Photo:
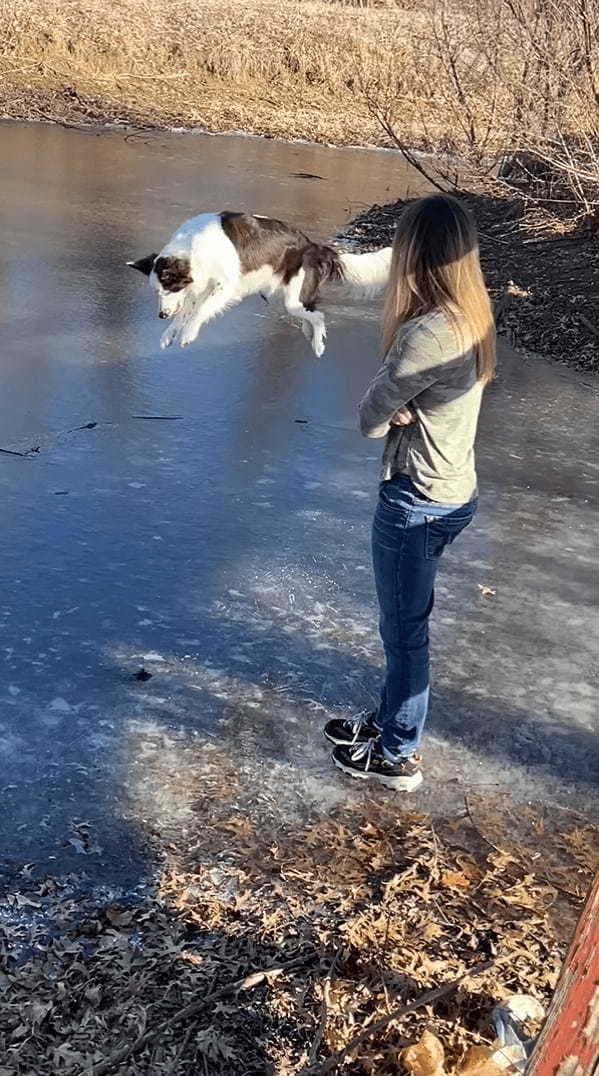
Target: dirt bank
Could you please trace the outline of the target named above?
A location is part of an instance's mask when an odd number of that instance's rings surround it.
[[[47,74],[34,73],[25,78],[4,67],[0,61],[0,119],[23,121],[47,121],[76,126],[118,124],[145,129],[196,129],[212,133],[243,132],[269,138],[298,139],[334,145],[386,145],[387,141],[366,111],[356,107],[351,95],[343,104],[333,98],[324,102],[317,90],[308,95],[291,95],[273,87],[268,101],[262,100],[257,91],[216,80],[207,80],[195,88],[193,102],[183,102],[174,87],[164,87],[159,100],[141,83],[121,94],[114,85],[100,88],[93,79],[79,79],[73,84]]]
[[[544,234],[544,229],[528,217],[526,203],[518,197],[495,198],[483,195],[467,194],[464,198],[478,224],[484,273],[496,307],[500,331],[504,332],[515,346],[539,353],[588,372],[599,373],[599,319],[596,313],[599,301],[599,237],[591,235],[568,234],[562,235]],[[372,249],[390,242],[405,202],[399,201],[385,206],[375,206],[355,219],[342,235],[364,249]]]

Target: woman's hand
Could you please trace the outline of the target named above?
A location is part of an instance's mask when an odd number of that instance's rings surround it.
[[[407,426],[413,424],[418,419],[415,413],[408,404],[407,406],[401,408],[393,415],[389,421],[391,426]]]

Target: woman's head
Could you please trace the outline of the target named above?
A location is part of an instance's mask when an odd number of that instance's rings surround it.
[[[402,214],[395,235],[384,317],[384,349],[386,354],[393,343],[399,327],[412,318],[437,310],[446,314],[454,323],[461,337],[476,351],[478,376],[487,382],[493,375],[495,364],[495,330],[492,309],[481,271],[476,229],[468,213],[457,199],[445,194],[434,194],[409,204]]]

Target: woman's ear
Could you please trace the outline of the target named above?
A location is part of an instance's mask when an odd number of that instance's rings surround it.
[[[144,274],[144,275],[149,276],[152,270],[155,261],[157,257],[157,253],[153,253],[142,258],[136,261],[130,261],[125,264],[130,267],[136,269]]]

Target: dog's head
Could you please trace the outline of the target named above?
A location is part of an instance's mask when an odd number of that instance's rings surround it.
[[[131,267],[136,269],[149,277],[150,283],[158,295],[159,305],[158,313],[160,318],[171,318],[180,310],[185,298],[187,290],[193,281],[190,262],[187,257],[158,255],[154,253],[136,261],[126,263]]]

